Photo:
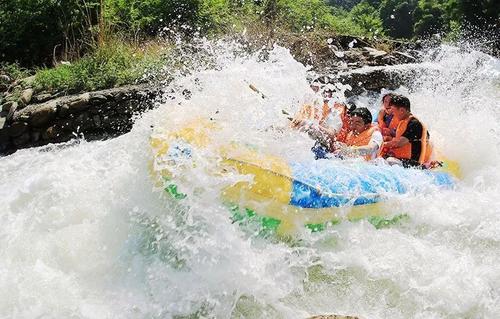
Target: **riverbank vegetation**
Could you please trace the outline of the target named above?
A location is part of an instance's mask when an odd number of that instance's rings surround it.
[[[171,47],[177,40],[198,37],[219,37],[231,35],[242,35],[248,39],[267,44],[285,34],[297,34],[302,35],[325,32],[329,34],[361,36],[371,38],[413,39],[438,34],[451,39],[478,29],[494,32],[499,28],[499,9],[494,0],[286,0],[37,0],[11,0],[0,3],[0,57],[4,74],[24,74],[28,68],[36,71],[35,87],[39,90],[60,90],[71,92],[97,89],[142,81],[145,73],[161,66]]]

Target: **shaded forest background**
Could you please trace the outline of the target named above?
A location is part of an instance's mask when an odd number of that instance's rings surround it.
[[[50,65],[54,59],[73,60],[80,57],[111,37],[118,37],[123,40],[139,42],[154,36],[171,36],[174,32],[186,35],[214,35],[238,32],[252,28],[260,30],[264,27],[293,32],[308,32],[327,30],[340,34],[373,37],[384,37],[409,39],[437,34],[450,37],[458,37],[463,34],[498,30],[500,6],[497,0],[333,0],[326,1],[320,0],[10,0],[0,2],[0,56],[2,61],[17,62],[24,66]]]

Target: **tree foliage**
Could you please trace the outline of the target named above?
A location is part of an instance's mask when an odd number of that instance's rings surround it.
[[[53,59],[72,59],[80,57],[89,50],[95,50],[107,33],[136,39],[158,34],[167,34],[174,30],[176,34],[192,35],[195,31],[201,34],[240,32],[250,25],[259,31],[261,26],[271,30],[279,29],[295,32],[306,32],[323,29],[345,34],[371,36],[383,34],[395,38],[410,38],[445,32],[459,33],[469,29],[475,32],[487,31],[500,33],[500,7],[497,0],[8,0],[0,1],[0,60],[8,62],[20,62],[23,66],[51,64]]]

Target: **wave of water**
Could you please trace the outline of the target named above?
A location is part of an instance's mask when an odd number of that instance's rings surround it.
[[[479,52],[444,46],[428,54],[421,67],[439,71],[420,74],[411,86],[397,89],[411,98],[413,112],[426,123],[438,148],[446,155],[461,162],[464,177],[455,190],[399,196],[388,209],[395,213],[404,212],[411,218],[401,224],[377,231],[369,222],[343,223],[324,232],[302,235],[300,241],[288,243],[260,238],[230,223],[228,210],[219,202],[219,191],[225,182],[206,173],[209,161],[182,176],[184,191],[190,195],[184,202],[172,201],[150,178],[151,153],[148,142],[153,127],[175,127],[194,114],[215,118],[226,126],[217,138],[249,144],[287,159],[310,160],[312,141],[301,133],[290,131],[282,110],[293,113],[308,92],[308,69],[294,60],[287,50],[276,47],[265,62],[254,56],[235,55],[233,50],[214,46],[213,66],[176,79],[170,86],[176,91],[167,102],[138,119],[131,133],[108,141],[80,142],[22,150],[0,160],[0,196],[2,200],[0,235],[0,318],[304,318],[311,315],[331,313],[356,315],[366,318],[495,318],[500,311],[500,137],[500,61]],[[365,94],[357,98],[359,104],[378,109],[379,95]],[[247,87],[251,82],[266,95],[265,100]],[[181,92],[187,88],[193,94],[188,101]]]

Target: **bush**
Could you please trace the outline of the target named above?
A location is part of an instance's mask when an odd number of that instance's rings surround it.
[[[135,34],[142,32],[149,34],[157,34],[160,29],[164,27],[168,27],[174,29],[187,31],[186,25],[190,30],[192,26],[196,25],[199,15],[201,0],[171,0],[167,1],[157,0],[107,0],[105,8],[105,15],[107,23],[112,27],[121,31],[126,30]]]
[[[20,66],[18,63],[13,63],[1,62],[0,65],[0,74],[4,74],[8,76],[10,79],[15,80],[19,80],[27,77],[33,74],[30,70],[29,70]]]
[[[296,32],[310,31],[314,29],[320,29],[331,28],[335,23],[335,19],[332,13],[331,7],[328,6],[324,0],[277,0],[277,7],[279,24],[289,30]]]
[[[383,34],[383,30],[382,21],[380,18],[378,10],[376,9],[365,0],[358,4],[350,11],[349,15],[354,23],[359,27],[363,35],[374,36]]]
[[[81,1],[77,0],[60,1],[54,0],[9,0],[0,2],[0,58],[5,61],[12,62],[18,62],[26,66],[46,64],[51,64],[54,50],[58,54],[62,51],[66,53],[72,50],[79,50],[81,45],[88,40],[86,36],[92,23],[96,21],[98,4],[98,0]]]
[[[117,41],[112,41],[97,49],[91,54],[85,56],[73,64],[69,65],[60,65],[51,69],[42,69],[37,72],[35,80],[35,87],[37,90],[60,91],[64,91],[68,93],[72,93],[102,89],[127,84],[134,83],[141,80],[146,72],[150,69],[159,68],[162,63],[161,56],[159,51],[151,50],[143,51],[130,45],[125,44]]]

